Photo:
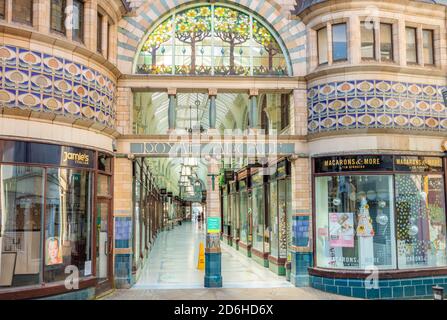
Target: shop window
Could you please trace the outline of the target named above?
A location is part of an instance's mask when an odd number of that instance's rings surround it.
[[[290,98],[289,94],[281,94],[281,130],[283,130],[287,127],[289,126],[290,122],[289,111],[290,113]]]
[[[84,42],[84,5],[83,1],[77,0],[73,0],[72,17],[72,29],[73,27],[72,34],[73,40],[80,42]]]
[[[69,169],[56,169],[47,169],[46,205],[45,228],[45,258],[44,281],[48,283],[51,282],[62,281],[66,279],[65,269],[69,266],[75,266],[79,272],[80,277],[92,276],[92,250],[91,237],[92,227],[91,223],[92,211],[92,174],[87,171],[81,171]]]
[[[396,204],[398,263],[400,269],[428,267],[443,267],[447,266],[446,246],[446,226],[444,180],[441,175],[425,175],[409,174],[407,175],[396,175]]]
[[[393,55],[394,55],[393,42],[393,28],[392,24],[381,23],[380,26],[380,48],[381,60],[384,61],[392,61],[394,60]]]
[[[252,204],[253,226],[253,248],[261,252],[269,252],[269,232],[268,227],[266,224],[265,214],[264,191],[264,186],[258,186],[253,188],[252,193]]]
[[[96,231],[96,275],[99,281],[105,281],[108,277],[108,256],[109,252],[108,248],[110,244],[108,235],[109,233],[109,222],[110,202],[106,201],[98,201],[97,208]]]
[[[51,3],[51,30],[62,34],[65,34],[65,22],[66,16],[65,12],[66,8],[66,0],[52,0]]]
[[[98,12],[97,17],[97,49],[98,53],[103,53],[103,15]]]
[[[110,173],[112,169],[111,170],[112,163],[112,159],[110,156],[103,154],[99,154],[98,159],[98,170],[101,171]]]
[[[368,175],[348,176],[318,177],[316,181],[316,204],[317,220],[316,224],[317,262],[319,267],[341,269],[363,269],[373,266],[383,269],[396,268],[395,251],[394,212],[393,179],[391,175],[378,176]]]
[[[375,27],[373,23],[367,22],[362,22],[361,27],[361,56],[363,60],[374,60],[375,58]]]
[[[270,247],[271,247],[270,255],[277,258],[279,257],[279,237],[278,214],[278,181],[272,181],[269,185],[269,206],[271,223],[269,224],[272,226]]]
[[[42,260],[41,248],[43,209],[44,169],[24,166],[2,165],[1,170],[1,205],[2,211],[0,215],[0,287],[16,287],[40,284]]]
[[[410,64],[417,64],[418,62],[418,56],[417,49],[418,51],[417,44],[417,29],[415,28],[410,27],[406,27],[406,47],[407,63]]]
[[[433,65],[435,64],[434,53],[434,34],[433,30],[423,30],[423,44],[424,64],[429,65]]]
[[[111,177],[107,175],[98,174],[97,193],[97,195],[100,196],[110,196],[111,194]]]
[[[343,61],[347,60],[348,56],[347,41],[347,25],[344,23],[340,24],[336,24],[332,25],[332,40],[333,60],[334,62]]]
[[[244,244],[248,244],[249,226],[248,203],[248,193],[245,186],[240,190],[239,202],[240,214],[241,227],[240,225],[240,241],[244,243]]]
[[[327,28],[325,27],[320,29],[317,31],[317,35],[318,55],[318,61],[319,65],[327,64],[328,62],[328,37]]]
[[[6,7],[6,0],[0,0],[0,19],[5,19]]]
[[[14,0],[12,7],[12,21],[29,25],[32,25],[33,21],[33,0]]]

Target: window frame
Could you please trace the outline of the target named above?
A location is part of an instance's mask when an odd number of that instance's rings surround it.
[[[317,62],[318,66],[322,66],[330,64],[329,63],[329,56],[328,37],[328,27],[326,26],[324,26],[316,30],[316,34],[317,42],[316,40],[317,48]],[[325,30],[326,32],[326,42],[325,40],[326,46],[326,53],[325,62],[321,62],[320,47],[320,31],[322,31]]]
[[[385,22],[380,22],[379,25],[380,41],[379,45],[380,51],[380,61],[385,62],[395,62],[395,58],[394,56],[395,52],[394,35],[394,27],[393,23]],[[382,26],[389,26],[390,30],[391,46],[390,59],[384,59],[382,55],[382,43],[383,45],[381,34],[382,36]]]
[[[434,29],[426,28],[422,28],[422,42],[423,56],[423,60],[424,66],[436,66],[436,59],[435,40],[435,31]],[[430,42],[432,53],[430,58],[432,59],[432,63],[426,63],[425,47],[425,43],[424,36],[426,32],[430,32],[431,34],[431,44]]]
[[[67,6],[68,5],[67,0],[61,0],[62,2],[62,20],[61,27],[62,25],[62,30],[58,30],[52,27],[53,17],[54,19],[53,4],[53,0],[51,0],[50,3],[50,31],[58,34],[66,36],[67,32],[65,24],[66,22],[67,16],[66,12]]]
[[[75,33],[73,28],[73,30],[71,30],[72,37],[72,41],[78,42],[82,44],[84,44],[85,38],[85,29],[84,31],[85,25],[85,16],[84,18],[85,12],[85,1],[83,0],[71,0],[73,1],[72,6],[73,4],[73,8],[76,8],[75,3],[79,4],[79,6],[81,9],[78,16],[79,18],[79,27],[78,36],[75,37]],[[72,23],[73,25],[73,20],[75,16],[73,12]]]
[[[405,34],[406,54],[406,63],[409,65],[418,65],[420,60],[419,53],[418,54],[419,48],[417,32],[418,34],[418,28],[413,26],[406,25],[405,28]],[[415,55],[415,61],[409,61],[408,54],[409,49],[408,34],[408,30],[413,30],[414,32],[414,39],[415,49],[414,47]]]
[[[349,40],[348,23],[344,21],[344,22],[335,23],[331,24],[331,36],[332,56],[332,62],[334,63],[338,63],[347,62],[349,59]],[[345,57],[340,59],[335,59],[334,40],[334,27],[340,26],[344,25],[345,29],[344,36],[345,34],[346,42],[346,46]]]
[[[361,35],[360,40],[361,50],[360,54],[362,62],[363,61],[377,61],[377,56],[376,52],[377,46],[377,39],[376,24],[374,21],[374,26],[372,29],[373,43],[373,49],[372,47],[373,53],[373,57],[364,57],[363,54],[363,30],[366,29],[365,26],[368,22],[366,21],[361,21],[360,24],[360,33]]]
[[[29,22],[25,21],[15,20],[14,18],[15,16],[14,11],[16,7],[17,6],[12,5],[11,12],[11,21],[12,23],[16,23],[27,26],[32,27],[33,27],[34,23],[34,8],[35,0],[28,0],[31,2],[30,11],[30,20]],[[7,15],[6,10],[7,7],[5,2],[5,15]]]

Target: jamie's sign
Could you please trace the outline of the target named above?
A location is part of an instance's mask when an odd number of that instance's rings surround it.
[[[393,156],[374,155],[369,156],[346,156],[328,157],[316,159],[315,166],[315,172],[318,173],[343,172],[354,171],[389,171],[393,170]]]
[[[94,168],[94,152],[89,150],[80,149],[71,147],[62,147],[61,158],[61,165],[73,167]]]

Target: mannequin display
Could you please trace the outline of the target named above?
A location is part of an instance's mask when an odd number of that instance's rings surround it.
[[[374,245],[373,240],[375,233],[372,225],[372,221],[369,212],[369,206],[365,196],[362,196],[360,203],[360,209],[359,207],[358,217],[357,236],[359,240],[359,268],[365,268],[374,265]]]

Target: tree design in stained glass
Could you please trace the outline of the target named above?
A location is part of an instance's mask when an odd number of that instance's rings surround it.
[[[276,39],[260,21],[255,19],[250,15],[222,5],[200,5],[174,14],[157,27],[149,36],[143,46],[138,58],[137,72],[147,74],[155,74],[210,75],[284,75],[288,73],[284,56]],[[174,64],[176,70],[172,70]]]
[[[257,43],[261,45],[266,52],[268,56],[268,68],[262,65],[254,70],[254,74],[272,74],[275,72],[274,67],[274,58],[277,54],[281,52],[280,46],[279,45],[269,31],[264,27],[257,21],[253,19],[253,38]]]
[[[207,7],[198,8],[190,9],[176,16],[176,28],[175,35],[177,39],[186,44],[189,44],[191,49],[191,62],[190,66],[179,66],[175,73],[184,74],[196,74],[196,44],[202,41],[211,35],[211,10]]]
[[[170,40],[172,36],[172,19],[169,19],[163,23],[156,28],[149,36],[144,44],[142,48],[142,52],[150,54],[150,63],[148,64],[144,63],[140,68],[143,73],[156,74],[170,74],[172,71],[172,67],[163,63],[157,65],[157,56],[160,52],[163,56],[165,52],[165,48],[159,49]]]
[[[240,75],[248,75],[250,71],[249,66],[241,66],[240,68],[236,68],[235,63],[235,47],[246,42],[250,39],[250,20],[249,16],[229,8],[220,7],[216,7],[215,12],[215,21],[214,23],[215,35],[223,41],[229,44],[230,55],[230,59],[228,68],[223,68],[223,70],[217,70],[217,73],[221,74]]]

